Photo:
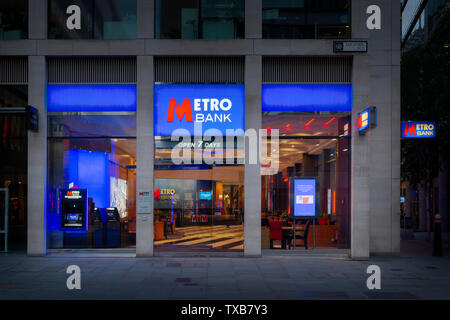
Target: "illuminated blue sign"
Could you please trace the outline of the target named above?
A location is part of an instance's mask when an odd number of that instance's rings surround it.
[[[199,198],[200,196],[200,200],[210,200],[212,199],[212,195],[211,191],[200,191]]]
[[[136,85],[132,84],[102,85],[86,85],[47,85],[47,111],[50,112],[136,112]]]
[[[293,198],[292,196],[293,204],[293,213],[294,217],[312,217],[316,216],[316,179],[299,178],[295,178],[293,185]]]
[[[245,125],[245,89],[244,85],[172,85],[154,84],[154,136],[170,136],[173,134],[177,136],[211,136],[218,135],[209,129],[216,129],[223,136],[227,135],[227,130],[240,130],[232,135],[244,135]],[[201,124],[201,131],[194,133],[194,125],[198,128]],[[178,131],[174,133],[175,129],[183,129]]]
[[[262,84],[262,112],[287,112],[336,111],[352,111],[352,86],[349,84]]]
[[[401,127],[401,134],[402,138],[436,138],[436,122],[402,122]]]
[[[364,135],[369,129],[369,128],[373,128],[377,126],[377,114],[376,107],[369,107],[358,114],[357,124],[358,128],[358,131],[360,135]]]

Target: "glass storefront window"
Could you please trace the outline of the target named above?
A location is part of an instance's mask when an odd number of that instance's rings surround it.
[[[0,40],[7,40],[28,39],[28,0],[2,0],[0,3]]]
[[[156,251],[172,251],[176,252],[191,251],[220,251],[243,252],[244,188],[244,155],[243,141],[237,142],[243,137],[235,137],[235,147],[225,152],[224,147],[210,148],[204,141],[201,148],[189,147],[185,149],[190,151],[186,157],[192,159],[191,163],[175,164],[172,157],[173,148],[180,142],[172,141],[170,137],[156,136],[155,141],[155,239],[154,243]],[[210,158],[214,153],[217,163],[206,163],[206,158]],[[199,146],[198,140],[193,144]],[[210,138],[204,137],[205,141]]]
[[[8,236],[9,248],[13,250],[21,250],[26,249],[27,221],[27,135],[25,116],[24,112],[13,112],[14,108],[22,108],[27,105],[28,97],[28,90],[27,85],[0,85],[0,112],[0,130],[2,137],[0,144],[0,188],[8,188],[9,192],[9,232]],[[0,234],[0,244],[4,241],[4,234]],[[3,110],[8,107],[11,110]]]
[[[262,248],[292,248],[294,244],[293,235],[294,230],[293,207],[299,200],[292,191],[292,185],[295,178],[308,178],[315,179],[317,187],[315,195],[316,217],[304,217],[295,219],[297,236],[307,235],[308,248],[312,248],[314,244],[318,248],[349,248],[350,220],[349,194],[350,188],[350,138],[346,131],[346,127],[350,120],[350,112],[336,112],[331,114],[327,112],[316,113],[312,112],[282,113],[263,113],[262,127],[266,129],[279,129],[279,146],[272,145],[267,139],[268,149],[278,153],[278,162],[272,164],[271,168],[263,168],[262,189]],[[305,249],[303,240],[297,239],[296,249]],[[271,233],[280,237],[271,238]]]
[[[221,1],[201,0],[157,0],[155,4],[155,32],[156,38],[163,39],[233,39],[244,38],[244,16],[245,4],[243,0],[225,0]]]
[[[104,248],[135,247],[136,199],[136,139],[54,139],[50,138],[48,142],[48,216],[48,248]],[[82,194],[82,199],[77,195]]]
[[[350,0],[263,0],[263,38],[270,39],[333,39],[350,38]]]
[[[48,27],[48,39],[135,39],[137,31],[137,4],[136,0],[49,0],[48,9],[49,18]]]

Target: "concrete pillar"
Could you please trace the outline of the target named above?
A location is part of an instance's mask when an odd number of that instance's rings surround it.
[[[369,258],[370,240],[369,234],[370,194],[370,182],[369,173],[370,167],[369,163],[370,139],[371,132],[368,132],[366,136],[359,136],[357,128],[357,123],[358,113],[368,105],[369,99],[370,80],[369,73],[369,57],[365,55],[355,56],[353,60],[353,102],[352,119],[351,160],[351,258],[357,260],[365,260]]]
[[[42,39],[47,39],[47,25],[48,21],[47,16],[47,12],[48,0],[28,0],[28,17],[29,21],[28,26],[29,31],[28,38],[37,40]]]
[[[246,150],[245,168],[244,179],[244,255],[249,257],[261,255],[261,187],[260,158],[258,157],[256,164],[249,164],[249,152],[247,143]],[[257,130],[258,134],[262,124],[261,99],[262,61],[261,56],[246,56],[245,65],[245,130],[252,129]],[[254,149],[257,146],[249,146]]]
[[[27,192],[28,196],[27,207],[28,209],[27,252],[29,256],[44,256],[46,253],[46,212],[47,160],[47,124],[46,101],[46,60],[44,56],[30,56],[28,59],[28,104],[33,106],[38,110],[39,124],[39,132],[28,132],[28,188]]]
[[[137,0],[137,39],[150,39],[154,38],[154,8],[155,0]]]
[[[139,192],[146,191],[151,193],[151,208],[146,212],[139,212],[137,207],[136,222],[136,257],[142,257],[153,256],[153,242],[154,236],[153,207],[154,173],[153,175],[154,165],[154,147],[153,124],[153,85],[154,81],[153,62],[153,56],[138,56],[137,59],[137,179],[136,183],[137,187],[137,201],[139,201]]]
[[[370,82],[370,59],[365,53],[360,55],[355,55],[353,59],[353,103],[352,107],[351,146],[351,189],[350,200],[351,214],[350,218],[351,222],[351,255],[352,259],[359,259],[363,260],[368,259],[370,254],[369,221],[370,206],[369,175],[369,149],[370,133],[366,136],[359,136],[356,125],[358,112],[369,106]],[[366,25],[366,9],[368,5],[368,1],[363,0],[352,3],[352,39],[368,39],[369,35]]]
[[[400,58],[399,46],[396,53],[398,59],[393,60],[394,56],[393,45],[394,32],[400,33],[400,29],[393,31],[393,2],[389,0],[379,0],[372,3],[379,6],[381,10],[381,30],[370,30],[370,43],[369,47],[370,65],[370,93],[369,104],[377,107],[377,127],[371,132],[370,147],[370,182],[369,186],[370,192],[370,252],[380,254],[391,254],[399,251],[400,227],[400,206],[399,202],[400,194],[400,158],[394,153],[394,149],[400,149],[400,129],[396,122],[400,123],[400,106],[393,103],[393,97],[400,89],[397,83],[393,84],[393,68],[394,62],[399,68]],[[398,1],[395,6],[401,9]],[[400,20],[399,10],[396,18]],[[396,36],[399,45],[400,39]]]
[[[250,39],[262,39],[262,1],[258,0],[245,0],[245,38]]]

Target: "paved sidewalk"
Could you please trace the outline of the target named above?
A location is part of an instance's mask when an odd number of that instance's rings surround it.
[[[106,257],[96,257],[56,254],[43,258],[31,258],[21,254],[0,255],[0,299],[234,299],[413,299],[450,299],[450,261],[448,257],[411,256],[391,257],[375,257],[368,261],[352,261],[340,255],[322,254],[316,252],[311,254],[295,255],[268,255],[261,258],[226,257],[156,257],[152,258]],[[366,268],[372,264],[379,265],[382,271],[381,290],[369,291],[366,287]],[[81,279],[81,290],[67,290],[66,285],[66,268],[73,264],[80,266],[82,272]]]

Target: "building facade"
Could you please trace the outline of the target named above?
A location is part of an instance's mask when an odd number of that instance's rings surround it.
[[[208,224],[209,230],[202,233],[212,248],[221,246],[249,257],[262,255],[266,236],[263,226],[267,218],[292,214],[291,183],[295,177],[311,177],[318,183],[316,215],[328,219],[334,246],[350,249],[352,259],[366,259],[375,254],[398,254],[400,246],[400,3],[395,1],[300,1],[295,5],[278,1],[155,1],[151,0],[121,1],[78,1],[30,0],[26,2],[27,27],[8,30],[0,41],[1,85],[9,95],[13,86],[25,88],[27,103],[39,111],[39,131],[27,131],[26,210],[28,256],[41,256],[57,248],[76,248],[89,241],[91,247],[114,247],[113,234],[119,234],[119,243],[136,248],[136,257],[155,256],[170,238],[158,235],[161,222],[183,231],[183,245],[195,251],[205,248],[193,246],[199,237],[189,231],[200,221]],[[177,167],[167,161],[172,146],[164,130],[172,124],[189,120],[184,101],[190,98],[197,118],[196,97],[210,110],[231,110],[233,129],[280,130],[279,159],[276,172],[261,174],[266,168],[262,158],[250,162],[250,150],[241,143],[241,134],[232,134],[232,155],[226,165],[197,164]],[[371,106],[376,106],[376,125],[364,135],[358,133],[359,113]],[[344,41],[367,41],[368,52],[333,52],[337,39]],[[370,5],[380,8],[381,29],[369,29],[367,21],[371,14]],[[75,214],[86,206],[85,225]],[[64,204],[75,199],[81,202],[67,209]],[[123,224],[109,223],[115,215]],[[197,136],[184,125],[190,137]],[[81,231],[67,230],[78,225]]]

